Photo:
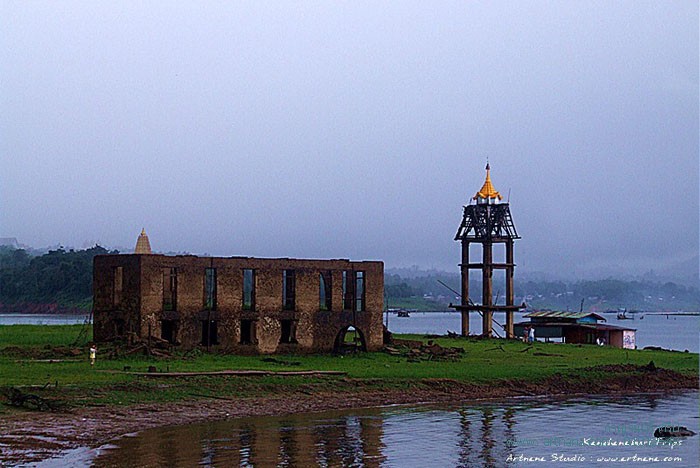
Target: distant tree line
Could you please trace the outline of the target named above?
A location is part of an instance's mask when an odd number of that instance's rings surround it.
[[[669,310],[678,308],[699,310],[700,306],[700,292],[697,288],[678,284],[671,282],[658,283],[647,281],[627,281],[612,279],[578,281],[573,283],[555,282],[538,282],[528,281],[521,284],[516,288],[521,294],[526,296],[531,304],[549,305],[560,308],[565,305],[571,306],[579,301],[584,300],[584,307],[595,307],[599,309],[622,307],[644,310]]]
[[[677,309],[694,310],[700,309],[700,291],[695,287],[685,286],[671,282],[629,281],[612,279],[582,280],[573,282],[555,281],[515,281],[515,289],[516,303],[525,302],[533,308],[548,308],[562,310],[578,310],[583,299],[585,310],[601,310],[622,308],[645,310],[673,310]],[[388,302],[393,306],[412,306],[417,308],[438,309],[445,309],[450,302],[455,303],[459,302],[460,280],[459,274],[443,273],[431,273],[424,276],[405,277],[395,274],[385,274],[385,292]],[[475,275],[470,282],[470,298],[476,302],[481,302],[481,279]],[[502,278],[494,278],[494,298],[500,303],[504,303],[505,284]]]
[[[25,250],[2,246],[0,250],[0,304],[39,303],[55,303],[60,305],[90,307],[92,295],[92,264],[94,255],[116,253],[99,246],[84,250],[67,250],[60,248],[35,257]],[[626,281],[614,279],[569,282],[559,281],[515,281],[516,303],[524,301],[534,308],[549,308],[561,310],[577,310],[583,298],[585,310],[613,309],[621,307],[651,310],[700,309],[700,293],[697,287],[684,286],[671,282],[658,283],[647,281]],[[390,307],[406,307],[430,310],[445,310],[449,303],[459,303],[460,279],[458,274],[432,271],[422,276],[403,277],[397,274],[385,274],[385,297]],[[481,302],[481,280],[475,275],[470,283],[472,300]],[[504,300],[505,286],[502,278],[494,278],[494,294],[501,304]]]
[[[31,256],[26,250],[0,247],[0,303],[6,304],[25,303],[57,303],[63,305],[72,305],[89,304],[92,296],[92,262],[95,255],[119,252],[111,251],[99,246],[84,250],[65,250],[60,248],[39,256]]]

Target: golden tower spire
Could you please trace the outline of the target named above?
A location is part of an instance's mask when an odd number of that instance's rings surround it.
[[[146,233],[144,228],[142,228],[142,231],[137,240],[137,241],[134,253],[137,254],[152,254],[149,239]]]
[[[490,178],[490,166],[487,161],[486,170],[486,178],[484,183],[479,191],[474,195],[473,199],[484,203],[488,203],[492,200],[498,199],[499,201],[503,199],[499,192],[495,190]]]

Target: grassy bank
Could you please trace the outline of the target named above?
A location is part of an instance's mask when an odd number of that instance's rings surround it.
[[[455,361],[421,360],[412,363],[404,356],[395,356],[382,352],[340,356],[326,355],[238,356],[198,352],[176,353],[172,358],[159,358],[137,355],[106,359],[107,347],[101,348],[95,368],[89,366],[86,347],[91,335],[80,335],[82,325],[62,326],[0,325],[0,385],[19,387],[46,398],[59,400],[71,407],[102,405],[128,405],[134,403],[178,401],[195,398],[220,397],[258,397],[291,392],[305,394],[415,389],[433,385],[437,381],[476,385],[498,385],[506,381],[536,382],[557,376],[593,381],[609,379],[611,375],[632,372],[629,365],[645,365],[652,361],[658,367],[697,377],[699,354],[661,351],[632,351],[589,345],[569,345],[538,343],[533,346],[517,341],[437,338],[434,342],[445,347],[458,347],[464,350]],[[158,378],[123,373],[125,369],[131,372],[144,372],[152,365],[160,372],[195,372],[237,369],[278,371],[301,370],[327,370],[347,372],[346,376],[298,377],[265,376],[253,377],[221,377],[213,376]],[[417,335],[403,335],[406,339],[428,341]]]

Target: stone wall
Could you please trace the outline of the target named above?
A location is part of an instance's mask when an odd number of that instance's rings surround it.
[[[354,325],[369,351],[382,347],[383,262],[354,262],[342,260],[263,259],[242,257],[220,258],[187,256],[140,255],[106,255],[94,257],[95,340],[100,341],[112,340],[124,329],[119,324],[122,320],[128,330],[133,331],[143,338],[151,336],[167,339],[164,320],[175,326],[173,339],[183,350],[205,345],[202,327],[215,325],[217,343],[208,343],[211,349],[242,353],[308,352],[325,352],[334,350],[339,334],[348,327]],[[363,272],[365,287],[365,310],[343,310],[343,271],[354,281],[356,272]],[[173,310],[163,310],[164,268],[175,268],[177,281],[176,305]],[[255,269],[255,310],[243,310],[243,269]],[[295,308],[285,311],[283,304],[283,270],[295,270]],[[323,270],[331,274],[332,310],[322,312],[319,301],[320,274]],[[205,271],[208,267],[216,269],[216,307],[209,311],[205,306]],[[241,320],[253,320],[255,338],[251,344],[241,344]],[[123,277],[121,301],[116,305],[113,300],[115,270],[121,266]],[[283,320],[294,324],[295,331],[292,343],[281,343]]]
[[[93,332],[95,341],[104,341],[109,338],[132,331],[137,332],[140,326],[140,273],[139,256],[129,255],[106,255],[96,256],[93,262]],[[115,277],[119,268],[121,268],[122,282],[121,298],[115,298]]]

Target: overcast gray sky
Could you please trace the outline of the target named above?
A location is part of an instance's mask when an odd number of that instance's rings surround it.
[[[680,264],[697,266],[699,214],[698,122],[698,5],[697,1],[407,2],[165,2],[42,2],[1,0],[0,39],[0,233],[36,247],[59,244],[81,247],[86,241],[132,247],[144,226],[155,250],[232,255],[383,259],[388,267],[417,265],[457,271],[460,247],[453,241],[463,206],[481,186],[488,157],[495,187],[509,198],[521,240],[515,245],[519,270],[585,275],[615,272],[634,274]]]

